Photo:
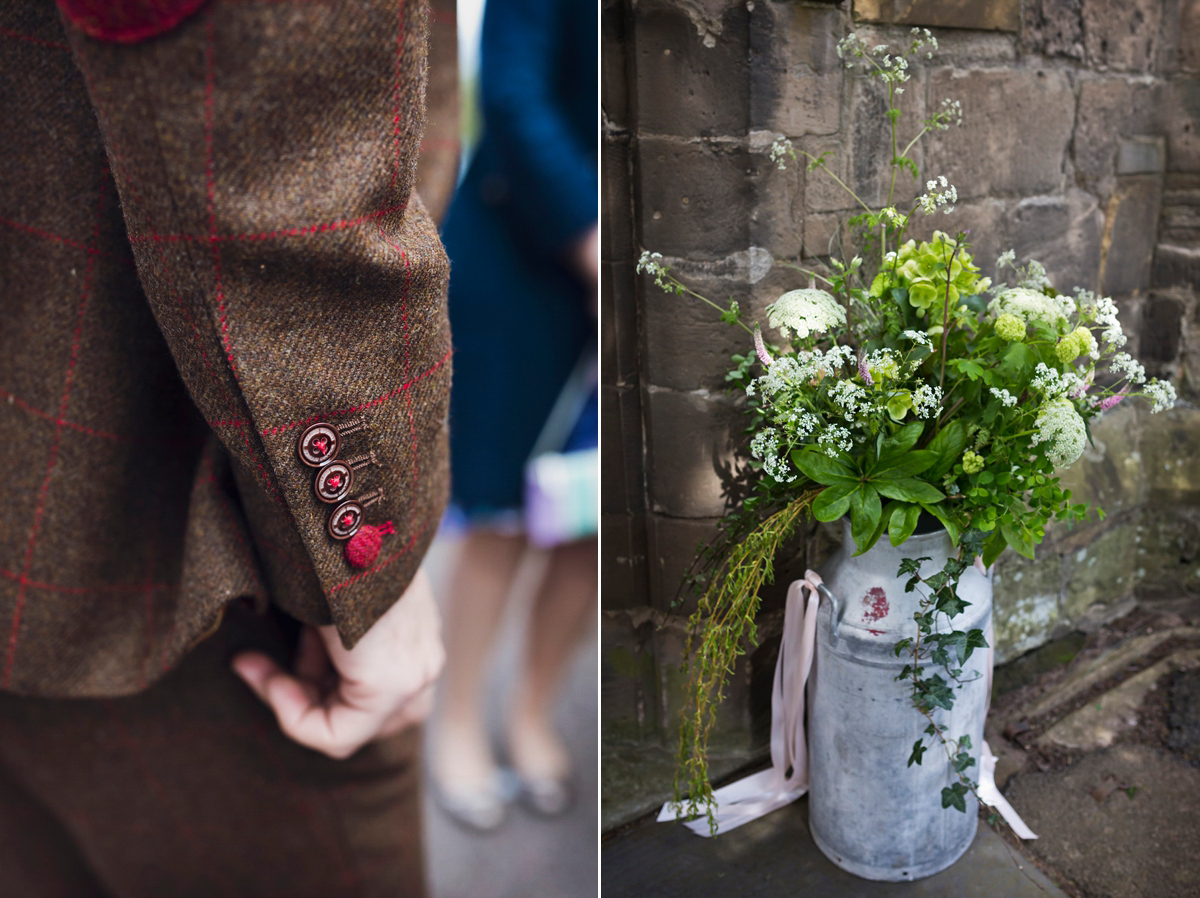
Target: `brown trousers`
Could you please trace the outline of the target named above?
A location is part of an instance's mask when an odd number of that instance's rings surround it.
[[[366,748],[346,761],[335,761],[290,742],[280,732],[272,715],[229,670],[228,659],[241,648],[256,647],[288,659],[298,631],[294,622],[275,613],[262,618],[239,606],[232,606],[220,630],[191,653],[179,667],[143,693],[118,699],[31,699],[0,693],[0,897],[5,898],[115,898],[367,896],[421,896],[425,894],[420,816],[420,732],[414,729]]]

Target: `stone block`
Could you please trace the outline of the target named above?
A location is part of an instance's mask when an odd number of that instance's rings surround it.
[[[1160,242],[1182,246],[1200,246],[1200,174],[1173,173],[1165,176],[1159,234]]]
[[[654,654],[654,622],[649,616],[605,611],[601,616],[600,689],[601,729],[605,743],[633,743],[660,740],[661,734],[657,696],[657,665]]]
[[[638,279],[633,262],[619,262],[602,261],[600,282],[601,358],[601,377],[603,382],[618,385],[628,385],[636,382],[639,371],[639,340],[637,304]]]
[[[670,256],[698,259],[718,259],[749,246],[750,215],[756,199],[753,177],[757,168],[770,164],[766,156],[754,156],[741,143],[689,141],[644,137],[639,142],[637,188],[640,194],[641,234],[645,248]]]
[[[755,5],[751,15],[751,77],[750,106],[751,126],[778,132],[793,137],[815,134],[829,135],[838,132],[841,121],[841,89],[844,67],[836,52],[836,44],[843,31],[841,14],[835,9],[806,7],[791,3],[769,2]]]
[[[761,736],[756,737],[754,723],[756,704],[752,697],[761,691],[765,678],[762,663],[755,664],[753,646],[752,651],[738,659],[733,672],[729,675],[724,692],[724,699],[718,707],[717,719],[709,738],[709,752],[717,757],[749,754],[759,750],[766,740]],[[684,662],[687,633],[683,618],[671,618],[656,630],[654,637],[661,700],[660,723],[662,738],[667,744],[674,744],[678,736],[679,719],[684,707],[686,672]]]
[[[1060,599],[1063,587],[1060,557],[1050,547],[1042,546],[1036,551],[1034,560],[1026,559],[1011,551],[1005,553],[995,564],[993,621],[994,627],[995,662],[1001,664],[1045,643],[1061,620]]]
[[[1200,73],[1200,0],[1182,0],[1182,5],[1178,29],[1177,59],[1178,70],[1183,73],[1193,74]]]
[[[1152,140],[1166,133],[1164,114],[1168,89],[1164,82],[1142,82],[1119,78],[1084,78],[1080,82],[1078,117],[1073,145],[1073,158],[1077,177],[1085,188],[1104,196],[1112,193],[1122,140],[1139,135]]]
[[[1200,79],[1193,77],[1181,77],[1169,82],[1166,92],[1166,106],[1164,113],[1167,142],[1167,171],[1200,173]]]
[[[1136,552],[1138,540],[1138,524],[1133,520],[1122,520],[1109,527],[1089,545],[1063,554],[1063,569],[1065,581],[1065,591],[1063,601],[1063,616],[1066,621],[1073,623],[1090,613],[1095,615],[1094,605],[1113,606],[1132,594],[1139,576]]]
[[[630,513],[602,513],[600,521],[601,552],[600,557],[602,592],[601,604],[604,609],[612,610],[649,607],[651,603],[648,576],[646,518],[644,514]]]
[[[1137,556],[1138,577],[1137,596],[1142,600],[1177,599],[1184,595],[1200,593],[1200,520],[1195,509],[1174,505],[1148,509],[1142,520]]]
[[[1177,285],[1189,285],[1200,283],[1200,247],[1162,243],[1156,247],[1153,263],[1151,282],[1155,288],[1165,288]]]
[[[1073,188],[1064,194],[1033,196],[1022,200],[1009,210],[1006,230],[1018,259],[1036,259],[1043,264],[1055,286],[1069,293],[1076,286],[1096,290],[1098,280],[1103,232],[1103,213],[1094,196]]]
[[[783,257],[799,255],[803,230],[805,167],[802,161],[788,163],[783,170],[769,159],[769,144],[763,145],[764,139],[770,132],[753,132],[751,149],[754,162],[750,181],[755,199],[749,217],[748,237],[750,246],[767,248],[771,254]],[[754,137],[758,137],[759,145],[754,145]]]
[[[1146,501],[1148,486],[1139,445],[1139,430],[1137,410],[1131,401],[1127,400],[1094,419],[1090,424],[1092,443],[1086,447],[1080,461],[1059,473],[1061,487],[1071,491],[1073,503],[1082,502],[1102,511],[1110,518],[1139,507]],[[1063,537],[1064,548],[1079,548],[1074,540],[1069,542]],[[1092,528],[1076,524],[1075,534],[1084,529],[1090,532]]]
[[[983,274],[996,280],[995,263],[1000,254],[1013,246],[1007,232],[1009,220],[1009,204],[1001,200],[986,198],[959,203],[949,215],[938,212],[930,215],[919,213],[915,216],[909,230],[909,235],[918,240],[930,240],[934,230],[941,230],[952,235],[960,231],[968,232],[966,238],[972,258]]]
[[[601,72],[601,105],[605,118],[616,128],[628,130],[633,126],[630,113],[630,61],[626,55],[633,42],[632,33],[632,5],[624,0],[604,0],[601,8],[600,23],[600,40],[604,63]]]
[[[727,509],[727,502],[736,487],[738,458],[734,454],[747,442],[742,434],[746,421],[744,413],[725,397],[705,391],[685,392],[649,387],[643,396],[646,427],[646,466],[651,511],[679,517],[721,517]]]
[[[749,123],[750,91],[748,58],[749,12],[743,4],[728,5],[707,22],[698,18],[695,10],[661,0],[651,0],[636,5],[633,38],[637,77],[636,81],[638,126],[643,132],[691,137],[742,136]]]
[[[754,351],[750,335],[740,327],[722,322],[716,310],[692,296],[676,296],[662,292],[646,278],[642,283],[643,295],[641,314],[645,348],[642,371],[647,383],[682,391],[705,389],[720,397],[729,387],[724,377],[732,365],[731,356]],[[733,300],[739,302],[745,322],[765,321],[764,306],[775,297],[757,303],[752,296],[748,262],[736,258],[714,263],[680,263],[672,272],[690,288],[725,307]]]
[[[885,87],[873,79],[858,77],[853,80],[850,111],[850,156],[848,160],[848,182],[865,202],[875,208],[885,205],[890,194],[893,204],[905,209],[923,190],[923,183],[901,169],[894,174],[889,162],[893,154],[890,125],[887,116],[887,95]],[[926,118],[925,95],[926,72],[918,67],[895,104],[902,114],[896,126],[898,148],[902,149],[922,128],[921,122]],[[927,138],[916,144],[909,154],[922,172]]]
[[[1021,33],[1021,45],[1029,51],[1049,56],[1060,56],[1082,61],[1085,54],[1083,38],[1082,10],[1083,0],[1026,0]]]
[[[692,519],[672,518],[660,515],[650,515],[648,519],[649,580],[651,601],[656,611],[688,617],[695,611],[699,597],[697,591],[685,582],[693,570],[693,565],[701,549],[710,544],[717,534],[718,519]]]
[[[1117,175],[1154,174],[1163,172],[1165,168],[1165,138],[1140,136],[1121,140],[1118,145],[1117,166]]]
[[[962,68],[978,67],[983,68],[1012,65],[1017,62],[1018,35],[1008,32],[995,32],[951,29],[940,31],[937,36],[939,46],[931,59],[918,60],[924,66],[952,66]]]
[[[632,142],[628,133],[606,133],[602,141],[601,164],[601,199],[603,211],[601,254],[603,259],[614,262],[635,260],[640,253],[636,245],[632,227],[634,211],[634,201],[631,183]]]
[[[1200,446],[1200,410],[1181,406],[1152,416],[1147,409],[1138,410],[1142,429],[1142,454],[1144,458],[1149,491],[1147,498],[1150,507],[1159,506],[1167,507],[1200,505],[1200,454],[1195,447]]]
[[[601,454],[601,509],[603,513],[625,513],[643,510],[645,502],[642,465],[641,396],[636,386],[618,387],[603,383],[600,392],[600,428],[606,451]]]
[[[1154,363],[1168,363],[1176,360],[1179,352],[1184,307],[1180,301],[1171,297],[1159,295],[1151,295],[1144,306],[1139,358],[1148,368]]]
[[[1007,195],[1026,196],[1060,192],[1063,188],[1065,155],[1072,136],[1075,113],[1074,93],[1067,75],[1060,70],[1043,68],[984,70],[943,69],[929,73],[930,106],[936,106],[944,96],[962,101],[964,126],[929,135],[925,151],[926,176],[945,175],[957,188],[960,199]],[[1038,122],[1037,128],[1028,127],[1029,122]]]
[[[1162,0],[1088,0],[1082,5],[1084,41],[1088,63],[1095,68],[1129,72],[1147,72],[1153,67],[1160,38]]]
[[[1116,186],[1105,208],[1105,228],[1100,261],[1100,290],[1107,295],[1124,295],[1146,291],[1150,285],[1152,264],[1157,237],[1162,191],[1162,177],[1156,175],[1122,175],[1117,178]]]
[[[921,26],[983,30],[1018,31],[1021,21],[1020,0],[994,0],[984,3],[973,0],[854,0],[853,9],[855,18],[860,21],[911,26]]]

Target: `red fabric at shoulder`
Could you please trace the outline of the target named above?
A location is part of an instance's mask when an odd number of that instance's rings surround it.
[[[208,0],[57,0],[58,6],[68,21],[89,36],[104,41],[123,43],[136,43],[159,35],[173,28],[200,9]]]

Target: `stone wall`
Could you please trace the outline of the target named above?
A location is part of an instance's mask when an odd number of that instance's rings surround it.
[[[681,577],[737,491],[730,476],[743,422],[722,381],[731,352],[745,352],[745,339],[702,304],[665,295],[633,271],[642,248],[662,253],[683,280],[710,296],[737,299],[753,318],[783,290],[804,285],[795,272],[772,261],[825,253],[851,212],[845,194],[821,172],[777,171],[766,151],[779,135],[814,153],[829,151],[833,169],[871,203],[886,195],[887,129],[880,92],[845,70],[835,52],[837,41],[853,27],[870,40],[903,39],[912,25],[931,26],[942,48],[905,86],[906,128],[946,96],[962,101],[964,127],[935,134],[915,153],[924,177],[944,174],[959,188],[959,209],[936,225],[966,228],[985,273],[1006,248],[1043,261],[1057,285],[1100,289],[1118,300],[1133,351],[1154,374],[1174,379],[1183,401],[1172,413],[1151,417],[1141,408],[1121,405],[1095,426],[1095,446],[1066,478],[1076,493],[1108,510],[1104,520],[1051,534],[1033,562],[1005,557],[997,570],[997,649],[1003,661],[1075,627],[1090,627],[1128,609],[1137,597],[1200,587],[1200,415],[1200,305],[1200,0],[845,0],[839,3],[770,0],[603,0],[603,198],[603,642],[602,701],[606,825],[644,809],[669,787],[684,624],[690,605],[677,599]],[[733,769],[764,750],[783,587],[792,574],[828,554],[831,537],[812,528],[779,567],[777,585],[764,595],[759,644],[732,679],[713,749],[715,773]]]

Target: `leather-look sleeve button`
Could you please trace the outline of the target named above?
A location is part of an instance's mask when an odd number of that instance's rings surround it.
[[[352,486],[354,477],[353,469],[347,464],[341,461],[335,461],[320,469],[317,474],[314,486],[317,497],[322,501],[328,503],[337,503],[343,500],[348,494]]]
[[[358,502],[351,500],[342,503],[335,508],[329,519],[327,527],[330,536],[337,540],[346,540],[353,536],[362,524],[363,508]]]
[[[337,457],[341,441],[338,429],[327,423],[319,422],[305,429],[298,440],[297,451],[302,462],[311,467],[320,468],[334,461]]]

